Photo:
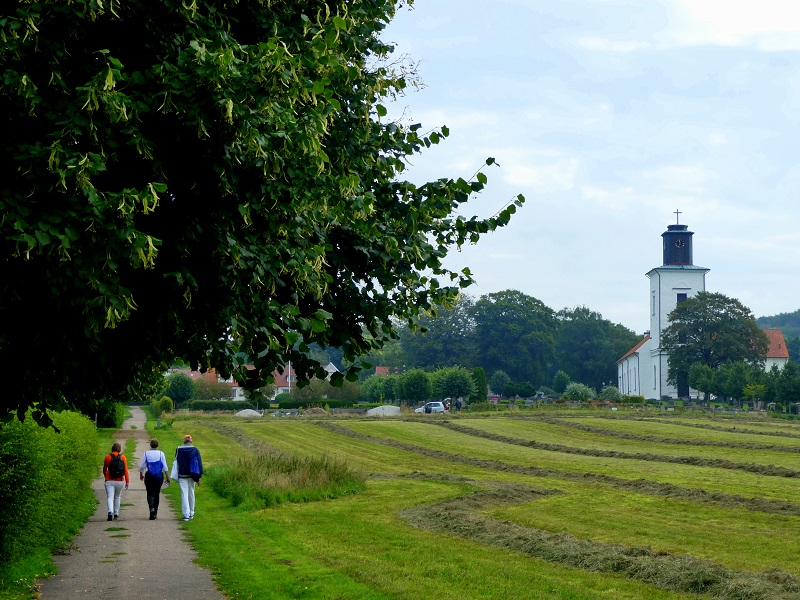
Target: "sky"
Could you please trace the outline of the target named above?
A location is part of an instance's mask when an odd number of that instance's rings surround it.
[[[800,310],[800,4],[790,0],[415,0],[413,8],[403,7],[381,36],[414,62],[423,87],[400,97],[390,109],[389,118],[422,124],[424,132],[446,125],[451,136],[413,159],[405,177],[418,183],[442,177],[471,177],[489,156],[500,164],[486,169],[489,185],[460,211],[465,215],[492,216],[519,192],[527,199],[510,224],[447,258],[448,268],[469,267],[478,283],[466,291],[475,297],[512,288],[537,298],[554,310],[586,306],[640,334],[649,328],[647,271],[662,264],[662,232],[678,218],[694,232],[694,265],[710,268],[705,289],[739,299],[758,317]]]

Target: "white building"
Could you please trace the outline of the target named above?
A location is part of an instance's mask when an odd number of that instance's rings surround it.
[[[692,235],[686,225],[676,224],[667,226],[667,231],[662,234],[663,244],[663,264],[646,273],[650,283],[649,303],[650,307],[650,329],[638,343],[617,361],[618,371],[618,387],[623,394],[643,396],[648,399],[697,397],[696,390],[690,390],[686,379],[679,380],[677,387],[668,383],[668,356],[660,347],[662,331],[669,325],[668,315],[676,308],[677,304],[705,290],[705,276],[710,269],[693,265]],[[766,333],[769,340],[769,349],[766,357],[766,369],[775,364],[780,368],[789,360],[788,350],[780,329],[767,329]]]
[[[681,302],[705,290],[705,276],[709,269],[693,265],[692,233],[686,225],[676,224],[667,226],[667,231],[662,234],[663,246],[663,264],[646,273],[650,283],[650,328],[642,340],[618,361],[618,387],[623,394],[638,395],[653,399],[687,397],[691,394],[687,382],[680,381],[678,387],[667,383],[668,371],[668,357],[660,347],[661,333],[669,324],[668,315]]]

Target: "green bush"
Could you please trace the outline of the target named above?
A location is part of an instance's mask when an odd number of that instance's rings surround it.
[[[0,582],[6,567],[28,556],[51,551],[66,544],[93,512],[95,505],[91,482],[98,472],[97,451],[98,439],[96,429],[88,417],[73,412],[53,413],[54,424],[61,433],[37,426],[29,415],[23,424],[16,419],[0,424],[0,506],[4,507],[0,513]]]
[[[187,403],[185,406],[189,411],[237,411],[245,409],[255,409],[254,405],[248,401],[239,401],[209,400],[195,400]]]
[[[117,429],[121,428],[125,418],[125,406],[120,402],[115,402],[105,401],[98,407],[96,416],[97,420],[97,427],[102,428],[110,428]]]
[[[621,402],[625,403],[636,404],[644,404],[646,400],[645,400],[644,396],[638,395],[623,395],[621,398]]]
[[[161,413],[172,413],[174,410],[174,405],[173,401],[170,397],[165,395],[159,400],[160,409],[159,417]]]
[[[292,396],[290,393],[286,392],[282,392],[282,393],[277,394],[273,402],[276,403],[280,404],[282,402],[286,402],[291,400]]]
[[[612,385],[606,385],[601,391],[599,395],[599,399],[604,400],[615,402],[619,402],[622,398],[622,395],[617,387]]]
[[[567,385],[565,390],[562,395],[562,398],[566,400],[577,401],[587,401],[592,399],[596,396],[596,392],[592,388],[580,383],[572,382]]]

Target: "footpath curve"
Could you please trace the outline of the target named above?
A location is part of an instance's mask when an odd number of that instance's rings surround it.
[[[106,499],[102,475],[93,481],[94,494],[98,501],[97,509],[75,539],[69,553],[53,557],[59,574],[38,582],[41,600],[104,600],[113,599],[161,600],[184,598],[200,600],[222,600],[226,597],[215,587],[210,572],[194,563],[197,555],[184,538],[183,528],[188,524],[181,523],[163,495],[160,503],[158,520],[150,521],[144,483],[139,480],[139,457],[149,446],[150,435],[145,429],[146,416],[140,407],[130,407],[132,417],[125,422],[114,438],[124,447],[128,439],[136,439],[135,457],[122,450],[128,460],[130,479],[129,490],[123,491],[120,518],[117,522],[107,522]]]

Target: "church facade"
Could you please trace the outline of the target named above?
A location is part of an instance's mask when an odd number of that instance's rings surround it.
[[[639,342],[617,361],[619,391],[627,395],[641,395],[648,399],[655,399],[696,397],[698,392],[689,389],[688,380],[679,380],[677,385],[668,383],[669,356],[660,348],[662,331],[670,324],[668,316],[678,304],[706,290],[706,275],[710,269],[693,265],[693,232],[689,231],[687,225],[670,224],[662,235],[663,253],[663,264],[651,270],[646,274],[650,282],[649,288],[650,328]],[[781,368],[790,358],[781,330],[765,330],[769,340],[769,348],[765,363],[768,369],[774,364]]]
[[[668,357],[660,347],[661,332],[669,325],[668,315],[678,304],[706,289],[705,278],[708,268],[693,265],[693,232],[689,231],[687,225],[676,224],[667,226],[667,231],[662,234],[663,264],[647,272],[650,283],[649,305],[650,309],[650,328],[641,341],[618,360],[618,387],[623,394],[638,395],[654,399],[688,397],[690,393],[687,381],[679,381],[677,386],[668,383]]]

